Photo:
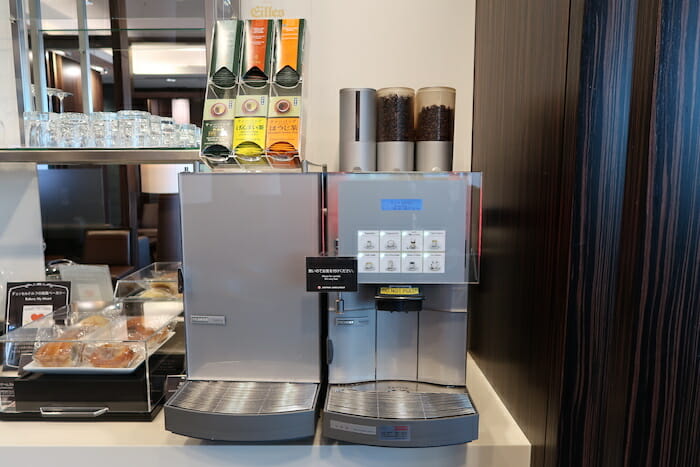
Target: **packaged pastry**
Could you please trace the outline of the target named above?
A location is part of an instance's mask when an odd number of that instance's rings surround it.
[[[137,296],[138,298],[159,299],[169,299],[174,298],[174,295],[169,289],[161,287],[153,287],[140,292]]]
[[[167,327],[158,332],[156,329],[146,326],[144,316],[129,318],[126,323],[129,340],[148,340],[149,345],[153,346],[161,343],[168,337],[169,331]]]
[[[94,317],[103,318],[96,315],[85,319],[89,319],[86,326],[81,325],[60,329],[56,333],[51,342],[42,344],[38,342],[39,345],[34,352],[33,357],[34,361],[40,366],[47,367],[67,367],[78,366],[83,345],[77,341],[83,339],[93,328],[103,321]]]
[[[52,342],[41,345],[34,353],[33,358],[38,365],[45,367],[69,367],[74,366],[77,359],[77,345],[70,342]]]
[[[84,363],[90,366],[100,368],[126,368],[131,366],[138,354],[131,345],[122,343],[107,343],[103,344],[86,346],[83,357]]]
[[[174,298],[180,295],[178,291],[177,283],[172,282],[153,281],[149,283],[149,288],[141,292],[137,296],[140,298]]]
[[[108,325],[110,322],[110,320],[104,316],[96,314],[88,317],[84,319],[77,323],[77,326],[88,327],[100,327]]]

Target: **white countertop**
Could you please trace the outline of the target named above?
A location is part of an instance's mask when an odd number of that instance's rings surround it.
[[[467,371],[468,390],[480,415],[479,439],[469,444],[434,448],[387,448],[340,443],[321,437],[319,425],[314,441],[271,444],[214,443],[176,435],[165,430],[163,412],[152,422],[20,422],[8,421],[0,422],[0,459],[3,465],[19,464],[81,467],[86,466],[113,467],[136,466],[250,466],[275,465],[292,467],[313,465],[342,466],[380,464],[384,466],[434,465],[480,467],[526,467],[530,465],[530,444],[470,356]]]

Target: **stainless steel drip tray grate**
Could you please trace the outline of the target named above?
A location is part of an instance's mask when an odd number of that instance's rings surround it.
[[[191,380],[186,382],[167,404],[171,406],[191,410],[210,413],[251,415],[270,414],[313,410],[319,385],[315,383],[243,382],[221,381],[197,381]]]
[[[452,388],[424,383],[417,383],[397,381],[382,381],[379,382],[342,385],[331,385],[328,395],[327,411],[343,414],[374,418],[391,419],[431,419],[475,414],[475,410],[465,388]]]

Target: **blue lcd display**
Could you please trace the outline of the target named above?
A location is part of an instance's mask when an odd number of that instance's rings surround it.
[[[381,199],[381,211],[421,211],[423,208],[423,199]]]

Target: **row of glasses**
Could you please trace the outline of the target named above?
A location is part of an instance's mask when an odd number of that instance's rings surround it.
[[[198,146],[201,132],[197,126],[192,124],[178,124],[168,117],[153,116],[149,112],[126,110],[117,112],[95,112],[87,114],[69,112],[58,114],[50,112],[24,112],[24,122],[27,147],[102,148],[113,148],[175,147],[190,148]]]

